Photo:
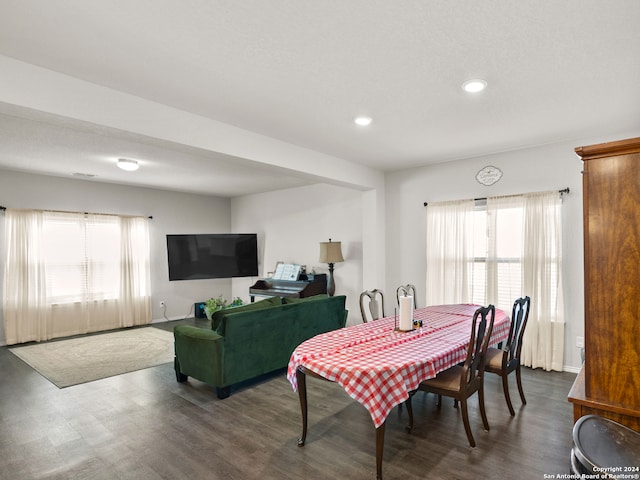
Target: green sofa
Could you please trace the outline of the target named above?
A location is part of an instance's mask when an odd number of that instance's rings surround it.
[[[239,307],[216,311],[212,317],[211,328],[201,328],[190,325],[181,325],[174,327],[175,350],[175,369],[177,382],[185,382],[189,376],[214,386],[220,399],[229,397],[231,385],[286,367],[293,351],[300,343],[318,334],[345,327],[348,312],[345,308],[346,296],[318,295],[301,299],[273,297]]]

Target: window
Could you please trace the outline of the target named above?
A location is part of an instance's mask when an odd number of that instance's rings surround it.
[[[43,245],[47,298],[50,304],[74,303],[89,300],[113,300],[118,298],[120,290],[120,276],[119,272],[121,255],[120,240],[120,223],[118,217],[90,215],[80,219],[57,214],[45,215],[43,223],[43,235],[46,240]]]
[[[426,266],[426,297],[428,305],[455,303],[493,304],[498,308],[510,313],[515,299],[525,295],[530,296],[532,301],[527,332],[534,331],[531,335],[524,334],[523,365],[561,370],[563,357],[564,316],[562,298],[561,195],[556,191],[501,197],[489,197],[484,203],[468,200],[430,204],[427,209]]]
[[[498,306],[509,309],[514,299],[519,297],[523,292],[522,279],[523,274],[522,265],[523,239],[523,208],[511,206],[500,207],[494,208],[490,214],[487,210],[487,200],[476,201],[473,217],[473,232],[475,232],[473,244],[473,256],[469,265],[470,291],[471,302],[481,304],[494,303]]]
[[[5,237],[4,308],[5,330],[7,344],[28,342],[149,323],[151,319],[149,242],[148,219],[140,217],[7,209],[5,215]]]

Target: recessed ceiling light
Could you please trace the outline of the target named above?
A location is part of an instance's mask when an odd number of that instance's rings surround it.
[[[477,93],[482,91],[486,88],[487,84],[486,80],[478,79],[472,79],[463,83],[462,87],[466,92],[473,93]]]
[[[134,171],[138,169],[139,167],[138,162],[135,160],[126,159],[120,158],[117,162],[117,166],[122,169],[126,171]]]
[[[372,118],[367,116],[359,116],[354,119],[354,122],[358,125],[363,126],[367,126],[372,123]]]

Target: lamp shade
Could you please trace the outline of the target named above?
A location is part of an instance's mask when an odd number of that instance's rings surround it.
[[[343,262],[344,260],[341,250],[341,242],[332,242],[330,239],[329,242],[320,242],[320,254],[319,263],[334,263]]]

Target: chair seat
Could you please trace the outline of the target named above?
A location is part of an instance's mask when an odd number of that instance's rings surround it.
[[[502,349],[492,348],[487,348],[485,360],[485,370],[498,370],[498,371],[502,369],[502,363],[504,352]]]
[[[423,381],[420,385],[426,387],[457,392],[460,388],[460,381],[462,370],[462,366],[455,366],[437,374],[434,378]]]

